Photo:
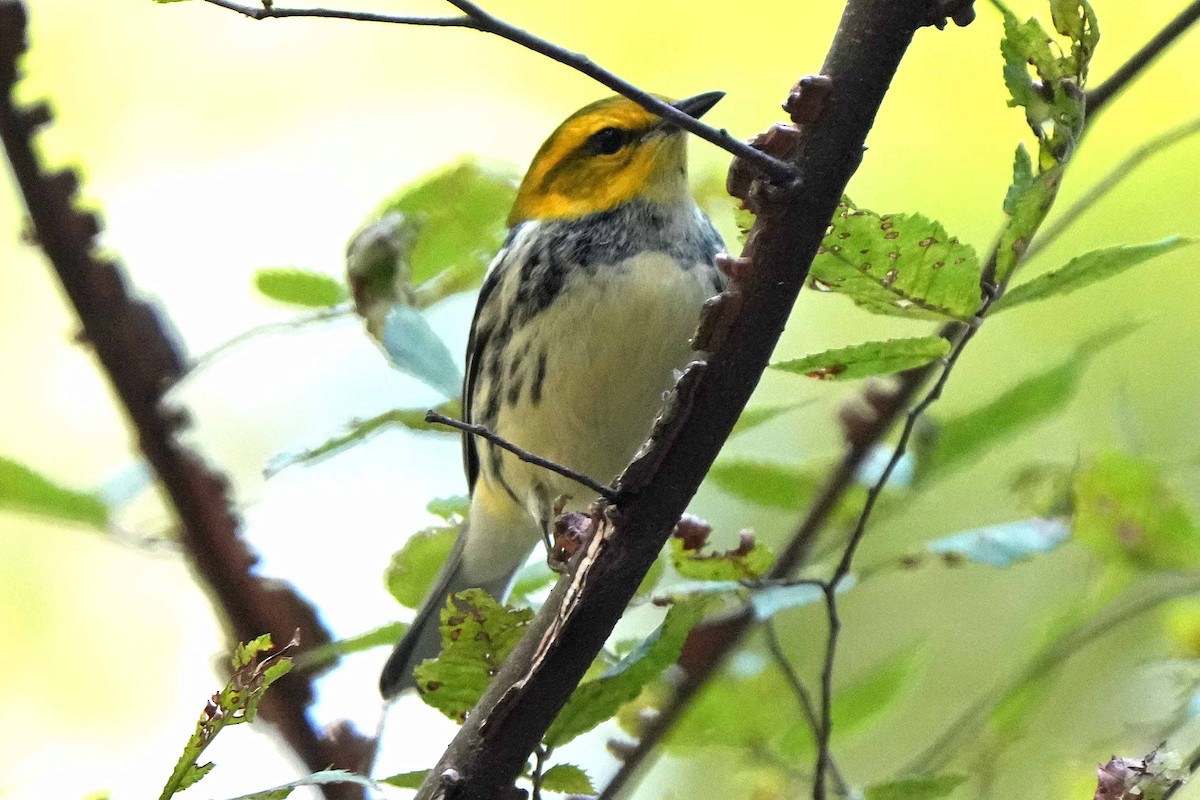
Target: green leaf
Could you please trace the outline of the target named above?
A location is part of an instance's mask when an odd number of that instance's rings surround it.
[[[1003,205],[1010,218],[998,241],[994,277],[1002,286],[1012,274],[1053,203],[1063,177],[1063,169],[1076,150],[1084,129],[1085,111],[1084,94],[1089,63],[1099,35],[1095,16],[1086,0],[1054,0],[1051,7],[1056,30],[1069,38],[1069,44],[1062,48],[1035,19],[1021,22],[998,0],[992,2],[1003,13],[1005,34],[1001,44],[1004,80],[1011,96],[1009,106],[1024,108],[1027,123],[1039,141],[1036,171],[1027,151],[1018,149],[1013,181]]]
[[[946,355],[950,348],[950,342],[939,336],[923,337],[872,342],[831,350],[797,359],[770,364],[771,368],[824,380],[849,380],[878,375],[889,374],[922,366]]]
[[[810,286],[820,291],[834,291],[848,295],[856,304],[874,313],[926,319],[971,319],[981,304],[979,263],[974,249],[950,236],[940,224],[919,214],[878,215],[868,210],[856,208],[848,199],[842,201],[811,267]]]
[[[436,659],[426,661],[416,667],[414,673],[422,701],[460,723],[486,690],[493,676],[520,639],[533,616],[530,609],[514,609],[501,605],[480,589],[469,589],[451,596],[441,614],[442,651]]]
[[[395,787],[409,789],[418,789],[428,776],[431,771],[426,769],[397,774],[386,778],[380,779],[379,782],[385,784]]]
[[[399,641],[409,626],[400,622],[393,622],[362,634],[307,649],[295,658],[296,667],[310,673],[324,669],[336,663],[342,656],[379,647],[392,647]]]
[[[66,521],[83,523],[100,530],[106,530],[109,512],[104,502],[95,493],[83,492],[64,487],[24,465],[0,455],[0,509],[4,509]]]
[[[576,765],[564,763],[553,766],[543,774],[541,786],[544,790],[563,794],[592,795],[597,794],[587,773]]]
[[[949,773],[933,776],[901,779],[870,785],[865,790],[866,800],[934,800],[948,796],[959,786],[967,780],[967,775]]]
[[[655,679],[678,658],[687,634],[703,615],[705,602],[684,602],[672,606],[661,625],[636,649],[596,679],[579,685],[542,739],[547,746],[557,747],[566,743],[616,714],[621,705],[635,699],[647,683]]]
[[[918,651],[914,648],[907,648],[890,657],[846,687],[835,692],[833,715],[834,730],[845,737],[866,729],[892,705],[917,675]]]
[[[927,543],[926,550],[939,555],[952,555],[976,563],[999,568],[1007,567],[1019,561],[1027,561],[1035,555],[1051,552],[1070,539],[1070,529],[1065,519],[1045,519],[1035,518],[1026,520],[981,528],[938,539]]]
[[[385,573],[385,583],[390,594],[403,606],[415,609],[419,607],[430,590],[440,570],[453,548],[460,531],[460,525],[431,526],[412,535],[405,543],[402,549],[394,555]]]
[[[252,721],[256,715],[259,704],[268,688],[292,668],[292,659],[280,655],[298,644],[294,640],[269,656],[259,657],[272,648],[271,636],[265,634],[252,641],[236,646],[231,659],[234,671],[228,682],[206,705],[195,728],[162,791],[159,800],[166,800],[202,779],[214,768],[214,763],[199,764],[199,758],[223,728],[229,725]]]
[[[1061,410],[1075,393],[1083,373],[1092,357],[1133,330],[1134,326],[1116,326],[1091,337],[1076,348],[1074,354],[1062,363],[1024,380],[986,404],[959,416],[948,419],[940,424],[936,441],[924,459],[919,460],[916,476],[917,484],[926,481],[950,468],[975,458],[1005,439]]]
[[[739,459],[725,459],[715,463],[706,478],[723,490],[753,504],[788,510],[794,510],[803,507],[815,493],[819,478],[809,470],[795,466]]]
[[[673,537],[668,545],[672,566],[680,576],[688,579],[706,581],[724,581],[753,580],[762,576],[774,561],[774,555],[770,548],[749,539],[743,539],[737,548],[722,552],[703,552],[687,549],[684,540]]]
[[[275,456],[264,470],[267,477],[271,477],[289,466],[312,463],[339,453],[366,440],[392,426],[399,426],[415,431],[445,433],[460,435],[456,430],[427,422],[425,418],[428,409],[395,409],[367,419],[353,421],[346,432],[333,437],[314,448],[294,453],[282,453]],[[432,410],[454,418],[461,417],[461,404],[456,400],[441,404]]]
[[[811,404],[812,400],[801,401],[771,406],[759,406],[745,409],[739,417],[730,434],[732,436],[750,431],[789,412]]]
[[[394,211],[414,218],[420,225],[420,233],[411,257],[412,282],[418,286],[438,275],[439,297],[470,288],[480,283],[489,262],[500,248],[507,234],[506,218],[515,197],[517,179],[511,170],[468,159],[420,180],[383,204],[377,216]]]
[[[1074,487],[1075,510],[1073,535],[1108,563],[1125,564],[1147,570],[1168,570],[1192,567],[1200,562],[1200,534],[1187,507],[1161,477],[1159,469],[1151,462],[1118,453],[1110,453],[1097,457],[1077,474]]]
[[[550,570],[545,561],[539,559],[527,565],[519,572],[510,595],[510,602],[514,604],[528,603],[528,596],[542,590],[556,582],[560,575]]]
[[[338,281],[325,274],[293,268],[265,268],[257,271],[254,276],[254,283],[257,290],[266,297],[285,304],[313,308],[326,308],[338,305],[347,298],[346,288]]]
[[[1121,273],[1139,264],[1182,246],[1193,244],[1195,240],[1172,236],[1153,243],[1138,245],[1123,245],[1094,250],[1072,259],[1060,269],[1049,272],[1011,289],[993,305],[992,311],[998,311],[1030,302],[1068,293]]]

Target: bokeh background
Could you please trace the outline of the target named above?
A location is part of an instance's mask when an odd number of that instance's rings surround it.
[[[105,244],[123,259],[136,286],[166,309],[190,353],[199,355],[253,326],[293,316],[254,295],[251,274],[263,266],[295,266],[341,274],[344,242],[376,204],[412,178],[469,153],[523,166],[559,119],[606,91],[586,78],[514,45],[473,32],[306,20],[253,22],[198,1],[158,6],[146,0],[33,0],[23,99],[51,98],[58,120],[40,139],[50,162],[82,168],[88,197],[106,218]],[[224,641],[206,598],[170,546],[137,544],[147,534],[169,534],[170,516],[144,498],[127,509],[112,536],[0,511],[0,794],[7,798],[156,795],[218,678],[213,666]],[[196,416],[196,444],[233,478],[264,572],[292,580],[321,606],[334,632],[349,636],[404,615],[383,590],[382,568],[406,535],[427,523],[426,500],[463,491],[456,441],[391,431],[341,457],[263,480],[262,469],[274,455],[317,443],[352,418],[437,400],[431,391],[390,369],[353,319],[259,338],[232,350],[177,392]],[[966,410],[1064,357],[1087,335],[1120,321],[1141,321],[1144,326],[1096,358],[1068,410],[1001,446],[875,529],[866,558],[903,552],[922,540],[1015,517],[1007,483],[1018,466],[1039,459],[1067,464],[1111,447],[1136,452],[1159,463],[1194,508],[1200,498],[1200,328],[1195,321],[1198,252],[1185,249],[1082,293],[1004,315],[977,337],[938,410]],[[1028,650],[1047,621],[1078,600],[1093,564],[1070,546],[1018,569],[926,571],[876,580],[848,601],[843,665],[848,675],[902,646],[920,646],[923,675],[873,731],[849,739],[841,755],[859,784],[888,777],[940,731],[952,714]],[[796,76],[819,69],[840,3],[755,0],[739,3],[507,0],[492,10],[655,91],[678,96],[719,88],[729,93],[710,115],[713,123],[748,137],[779,117],[778,105]],[[850,193],[859,204],[882,211],[920,210],[983,250],[998,227],[1014,144],[1026,134],[1020,113],[1007,108],[1000,73],[998,14],[985,6],[969,28],[920,32],[885,105]],[[24,212],[9,178],[0,191],[0,452],[73,486],[120,494],[139,474],[128,430],[89,354],[71,341],[77,326],[39,252],[19,242]],[[1157,625],[1133,625],[1079,654],[1053,684],[1029,739],[995,765],[998,795],[1089,797],[1093,766],[1124,746],[1132,757],[1148,751],[1174,686],[1153,665],[1180,653]],[[1151,159],[1029,267],[1036,272],[1092,247],[1200,232],[1200,137]],[[1169,51],[1097,124],[1070,175],[1062,200],[1070,201],[1139,143],[1200,110],[1200,33]],[[813,396],[813,404],[730,446],[738,453],[800,463],[837,452],[837,400],[850,391],[769,374],[759,390],[763,402]],[[788,357],[881,336],[920,334],[927,326],[867,317],[841,297],[804,296],[778,351]],[[266,734],[243,728],[224,734],[211,753],[218,769],[192,794],[223,797],[275,785],[300,774]],[[1096,0],[1103,36],[1093,75],[1103,78],[1184,4]],[[386,773],[429,766],[453,726],[410,702],[390,718]],[[324,685],[319,717],[374,720],[376,653],[352,660]],[[706,487],[693,506],[727,537],[748,526],[770,541],[785,535],[796,513],[762,512]],[[457,354],[464,343],[472,300],[460,297],[432,310],[431,320]],[[693,174],[700,181],[719,180],[728,160],[720,150],[693,144]],[[805,643],[818,641],[814,615],[787,633],[803,669],[816,663]],[[447,13],[443,3],[414,0],[355,6],[393,12]],[[602,773],[611,766],[595,740],[572,755]],[[1021,0],[1018,15],[1046,14],[1042,2]]]

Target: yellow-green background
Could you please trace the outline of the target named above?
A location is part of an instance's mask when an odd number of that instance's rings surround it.
[[[342,243],[376,202],[415,175],[469,152],[524,165],[557,120],[606,91],[580,75],[510,44],[473,32],[303,20],[252,22],[198,1],[158,7],[147,0],[34,0],[23,99],[52,98],[58,120],[41,141],[52,162],[82,166],[88,197],[105,211],[108,247],[123,257],[135,284],[161,301],[192,352],[202,352],[253,324],[289,316],[254,299],[249,276],[261,265],[298,265],[338,273]],[[223,642],[203,595],[171,552],[149,553],[91,532],[3,513],[0,521],[0,796],[79,796],[96,789],[131,797],[156,791],[216,680],[209,665]],[[335,626],[347,634],[385,621],[380,557],[346,546],[345,529],[367,530],[377,552],[386,553],[420,522],[423,499],[460,490],[453,447],[394,435],[374,444],[371,457],[340,472],[336,461],[276,492],[257,475],[272,453],[318,440],[344,420],[429,396],[388,372],[353,325],[248,345],[187,388],[201,423],[196,439],[234,477],[263,545],[284,553],[273,564],[319,565],[313,585],[350,581],[378,588],[379,605],[363,619],[340,618]],[[968,409],[1031,372],[1061,360],[1091,331],[1132,318],[1146,326],[1095,360],[1070,410],[993,453],[877,531],[867,555],[900,551],[923,539],[1014,517],[1005,486],[1015,465],[1041,458],[1066,463],[1108,447],[1135,448],[1163,464],[1183,495],[1197,501],[1200,371],[1196,252],[1186,249],[1076,296],[1025,308],[990,324],[964,359],[940,408]],[[656,91],[679,96],[719,87],[729,95],[710,115],[713,123],[747,137],[779,117],[778,105],[795,77],[819,69],[840,3],[771,1],[733,3],[505,0],[491,9]],[[881,580],[857,594],[848,616],[846,673],[906,641],[926,642],[927,678],[888,720],[888,737],[854,739],[845,754],[859,783],[884,778],[1023,651],[1038,625],[1069,602],[1089,569],[1087,557],[1070,548],[1033,565],[1006,571],[931,571]],[[858,203],[879,210],[921,210],[983,249],[996,231],[1022,117],[1003,103],[996,14],[984,6],[970,28],[920,32],[878,119],[851,193]],[[0,195],[0,451],[74,486],[96,487],[131,461],[129,434],[87,352],[70,341],[76,325],[38,252],[17,242],[24,214],[9,181]],[[1158,743],[1115,694],[1166,693],[1134,668],[1171,650],[1152,629],[1127,629],[1082,655],[1057,684],[1034,740],[995,767],[1025,796],[1088,796],[1092,765],[1122,741],[1134,756]],[[1031,267],[1041,270],[1089,247],[1200,233],[1200,144],[1198,137],[1149,162]],[[1142,140],[1200,111],[1200,37],[1176,46],[1098,122],[1067,181],[1068,201]],[[835,449],[835,389],[771,375],[762,386],[768,400],[813,395],[821,402],[736,447],[794,462]],[[839,298],[806,297],[779,348],[786,356],[923,327],[865,317]],[[1095,0],[1104,35],[1093,73],[1104,77],[1183,4]],[[253,733],[236,731],[205,794],[248,792],[289,779],[296,770]],[[757,514],[708,489],[695,506],[730,535],[742,524],[779,537],[792,516]],[[141,532],[165,529],[168,517],[144,503],[121,520]],[[460,349],[469,302],[444,310],[437,325]],[[719,174],[725,154],[693,144],[694,175]],[[447,5],[416,1],[373,4],[378,11],[446,13]],[[1021,2],[1018,13],[1042,12],[1041,3]]]

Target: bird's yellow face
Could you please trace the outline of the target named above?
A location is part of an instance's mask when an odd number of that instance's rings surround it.
[[[683,130],[620,95],[590,104],[569,117],[539,149],[520,187],[508,222],[510,226],[532,219],[568,219],[603,211],[634,199],[645,199],[666,203],[676,201],[687,192],[686,167],[686,145]],[[719,101],[722,93],[712,92],[675,103],[676,107],[697,118]]]

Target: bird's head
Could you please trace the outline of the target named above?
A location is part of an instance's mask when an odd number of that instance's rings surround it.
[[[532,219],[568,219],[606,210],[631,200],[642,199],[665,203],[676,202],[687,194],[685,131],[626,98],[619,96],[598,101],[582,108],[562,123],[540,148],[522,182],[508,221],[510,226]],[[723,92],[710,92],[672,103],[675,107],[698,119],[722,98]]]

